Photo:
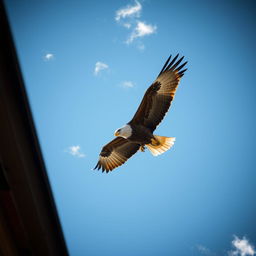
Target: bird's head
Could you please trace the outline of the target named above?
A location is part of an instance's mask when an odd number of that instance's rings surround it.
[[[123,126],[123,127],[116,130],[114,134],[114,135],[118,137],[122,137],[126,139],[130,137],[132,134],[132,129],[130,125],[127,125]]]

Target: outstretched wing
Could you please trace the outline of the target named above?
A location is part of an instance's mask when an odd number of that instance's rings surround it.
[[[177,61],[179,54],[170,62],[171,56],[168,59],[159,74],[157,78],[154,82],[147,90],[138,109],[133,118],[129,123],[138,124],[143,125],[148,128],[153,132],[164,117],[170,106],[172,101],[174,98],[180,79],[184,74],[187,69],[183,69],[187,62],[181,64],[184,57],[181,58]]]
[[[103,173],[106,169],[106,172],[112,171],[115,168],[125,163],[131,156],[137,152],[140,146],[139,144],[133,143],[121,137],[117,137],[102,148],[98,162],[94,169],[102,169]]]

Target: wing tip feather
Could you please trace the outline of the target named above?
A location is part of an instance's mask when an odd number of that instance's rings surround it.
[[[102,170],[102,173],[106,171],[106,173],[110,172],[116,168],[122,165],[126,162],[127,159],[126,159],[122,161],[116,162],[112,161],[109,159],[108,159],[106,164],[106,159],[105,162],[101,162],[104,160],[99,160],[96,165],[92,170],[98,169],[96,170],[99,170],[97,171]]]
[[[180,71],[179,71],[178,75],[179,73],[179,77],[182,77],[187,69],[187,68]]]
[[[187,61],[182,64],[179,67],[179,65],[183,60],[185,56],[182,56],[182,57],[178,59],[178,58],[180,54],[179,53],[172,59],[171,60],[172,55],[170,55],[163,67],[158,76],[158,77],[163,73],[170,70],[175,71],[180,71],[187,63]]]

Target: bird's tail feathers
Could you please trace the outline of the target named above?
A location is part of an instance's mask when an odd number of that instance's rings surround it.
[[[169,137],[154,135],[154,138],[152,139],[150,144],[146,144],[147,148],[149,149],[152,154],[152,155],[157,156],[163,153],[169,149],[174,145],[175,137]]]

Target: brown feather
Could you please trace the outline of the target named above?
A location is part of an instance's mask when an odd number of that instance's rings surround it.
[[[157,126],[163,119],[168,110],[175,95],[180,79],[183,75],[186,70],[179,71],[186,65],[187,62],[179,66],[182,61],[184,57],[180,58],[177,62],[178,55],[168,64],[171,58],[169,57],[156,80],[154,82],[147,90],[138,109],[135,114],[133,118],[128,124],[136,124],[143,125],[148,128],[153,132]]]
[[[94,169],[102,169],[103,173],[106,169],[106,172],[112,171],[115,168],[125,163],[131,156],[137,152],[140,146],[139,144],[133,143],[121,137],[117,137],[103,147],[101,152],[99,158],[98,162]]]

